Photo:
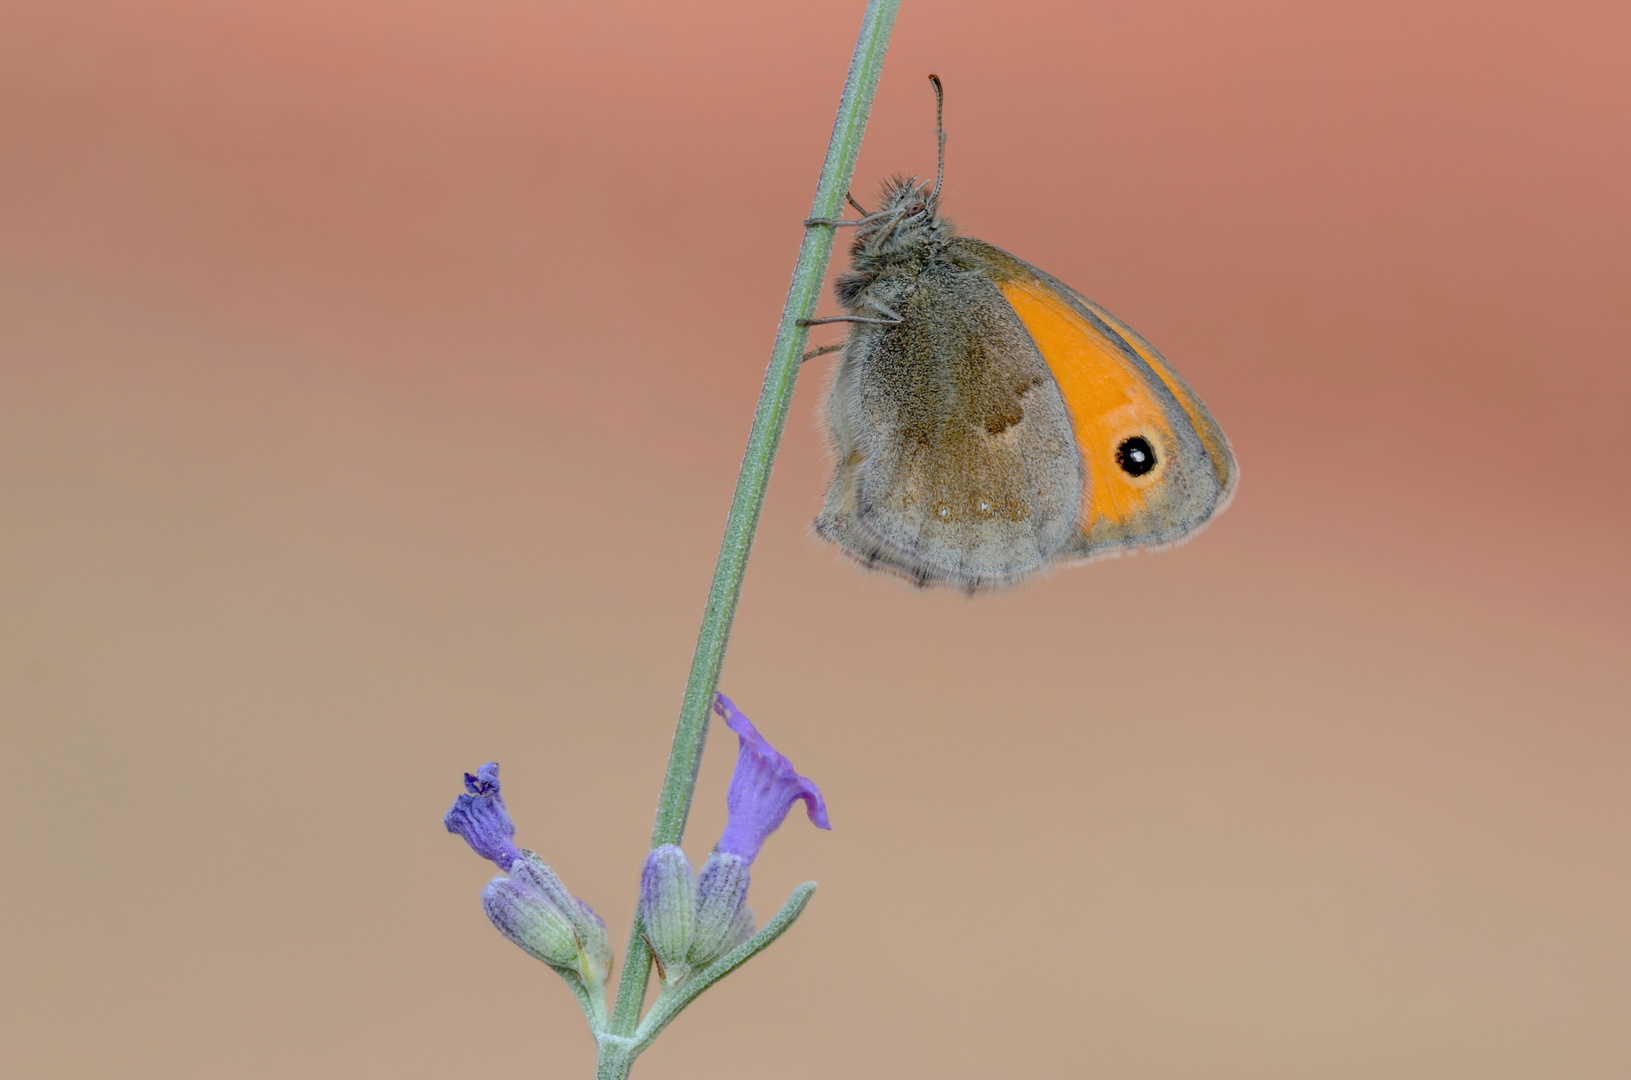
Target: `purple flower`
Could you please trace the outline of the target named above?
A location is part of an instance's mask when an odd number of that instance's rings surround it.
[[[465,773],[464,780],[467,794],[459,795],[443,819],[447,830],[461,835],[478,854],[507,871],[522,854],[512,841],[516,827],[509,816],[500,791],[497,762],[490,762],[481,766],[475,775]]]
[[[717,694],[713,710],[723,718],[727,726],[739,736],[739,754],[727,794],[728,821],[715,851],[740,857],[744,864],[751,864],[767,836],[782,824],[795,801],[804,800],[809,818],[818,828],[831,829],[822,795],[814,783],[796,773],[791,763],[764,739],[745,716],[722,694]]]
[[[576,975],[592,986],[599,986],[608,973],[613,955],[603,919],[568,891],[556,873],[536,854],[516,847],[512,839],[516,831],[501,794],[497,762],[489,762],[464,778],[467,794],[459,795],[443,819],[448,831],[460,834],[479,855],[496,863],[506,873],[491,880],[483,893],[483,904],[491,921],[505,937],[558,970]]]
[[[695,973],[718,962],[755,934],[755,918],[746,901],[751,879],[750,867],[766,837],[783,823],[794,802],[804,799],[811,821],[821,828],[830,828],[822,795],[814,783],[796,773],[789,761],[770,746],[727,697],[716,695],[715,710],[740,737],[739,755],[727,794],[728,821],[722,836],[697,876],[680,847],[661,845],[649,854],[642,874],[640,912],[645,939],[657,961],[661,979],[667,987],[679,986]]]

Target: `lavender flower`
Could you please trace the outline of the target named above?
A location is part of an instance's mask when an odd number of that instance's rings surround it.
[[[693,972],[707,967],[753,935],[756,920],[745,902],[750,882],[749,868],[769,834],[782,824],[795,801],[805,800],[811,822],[822,828],[831,828],[818,786],[796,773],[788,759],[775,750],[726,696],[716,695],[715,709],[739,738],[739,754],[727,794],[728,823],[720,840],[695,879],[684,853],[674,845],[662,845],[649,854],[643,873],[640,899],[642,924],[665,985],[677,986]]]
[[[497,762],[490,762],[481,766],[476,774],[463,774],[467,794],[459,795],[443,819],[447,830],[461,835],[478,854],[508,871],[521,852],[511,841],[516,831],[501,795]]]
[[[561,972],[575,975],[593,987],[605,980],[613,955],[604,923],[596,913],[568,891],[556,873],[535,853],[514,846],[515,825],[509,816],[501,794],[496,761],[481,766],[476,775],[465,773],[466,794],[459,796],[444,818],[445,828],[462,836],[479,855],[494,862],[507,872],[492,879],[483,892],[483,906],[495,927],[513,943]]]
[[[822,795],[814,783],[796,773],[790,761],[774,749],[726,696],[716,693],[714,710],[739,737],[739,754],[727,794],[728,821],[715,851],[739,856],[745,864],[752,864],[767,836],[782,824],[795,801],[804,800],[810,821],[821,829],[831,829]]]

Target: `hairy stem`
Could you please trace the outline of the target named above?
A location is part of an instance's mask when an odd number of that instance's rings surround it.
[[[806,229],[748,441],[679,716],[652,833],[652,847],[681,841],[687,820],[718,679],[772,465],[784,429],[808,332],[799,322],[813,316],[834,244],[834,228],[818,225]],[[842,213],[900,0],[869,0],[810,214],[812,218],[837,218]],[[637,913],[631,932],[610,1027],[613,1034],[627,1037],[635,1031],[649,976],[650,957]]]

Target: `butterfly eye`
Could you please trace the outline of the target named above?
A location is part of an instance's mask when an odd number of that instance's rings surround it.
[[[1133,436],[1121,442],[1116,451],[1116,462],[1122,470],[1133,477],[1142,476],[1154,469],[1158,462],[1153,448],[1148,440],[1141,436]]]

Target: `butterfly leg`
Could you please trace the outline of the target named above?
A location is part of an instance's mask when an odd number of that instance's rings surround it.
[[[861,216],[858,220],[846,220],[839,218],[808,218],[802,223],[806,227],[825,225],[834,227],[855,226],[865,224],[884,216],[883,212],[869,213],[853,198],[852,194],[846,192],[846,199],[849,203]]]
[[[870,223],[885,215],[877,213],[855,220],[824,218],[808,218],[801,223],[806,227],[811,227],[821,225],[836,227],[857,226]]]
[[[859,316],[836,316],[817,319],[801,319],[796,321],[796,325],[803,326],[811,326],[844,322],[864,324],[887,325],[896,325],[904,320],[897,318],[871,318]]]
[[[902,317],[879,301],[869,299],[865,303],[883,314],[886,318],[874,318],[850,315],[807,320],[803,319],[797,321],[797,325],[808,326],[842,322],[884,325],[896,325],[904,321]]]
[[[836,352],[841,351],[843,347],[842,343],[819,347],[811,350],[803,355],[801,359],[801,364],[806,362],[819,356]]]

